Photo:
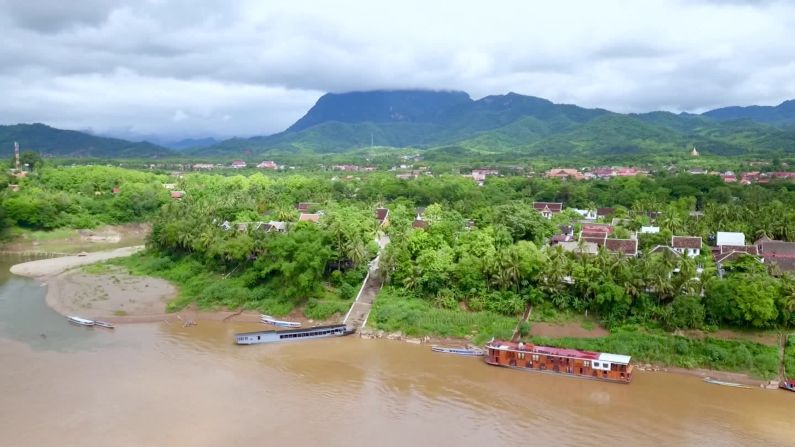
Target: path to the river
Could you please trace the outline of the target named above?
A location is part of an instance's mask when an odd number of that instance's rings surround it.
[[[379,270],[381,254],[389,243],[389,237],[383,234],[377,241],[379,248],[379,253],[376,257],[370,264],[368,273],[354,302],[345,317],[343,322],[348,328],[356,330],[361,329],[365,325],[375,299],[383,284],[382,274]]]

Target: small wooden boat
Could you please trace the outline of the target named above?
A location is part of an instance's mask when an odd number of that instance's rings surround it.
[[[736,388],[742,388],[749,389],[752,387],[751,386],[735,383],[722,381],[710,378],[711,377],[706,377],[705,379],[704,377],[704,382],[711,384],[726,386]]]
[[[114,329],[115,327],[112,323],[96,320],[94,320],[94,325],[97,326],[110,329]]]
[[[485,350],[478,348],[462,348],[448,347],[433,345],[431,348],[433,352],[445,353],[466,356],[483,356],[487,353]]]
[[[293,328],[297,328],[301,326],[301,322],[294,322],[279,320],[271,316],[262,314],[260,318],[261,318],[261,322],[275,326],[280,327]]]
[[[67,316],[68,321],[71,323],[80,325],[85,326],[92,326],[96,323],[92,320],[90,320],[74,316]]]
[[[785,380],[780,382],[779,387],[780,388],[787,391],[795,392],[795,379],[791,380]]]

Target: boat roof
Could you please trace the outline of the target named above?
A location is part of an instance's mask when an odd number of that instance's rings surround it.
[[[334,325],[330,325],[318,326],[307,328],[303,328],[280,330],[270,330],[249,332],[241,333],[237,333],[236,336],[253,335],[262,334],[277,333],[281,334],[286,333],[292,333],[312,331],[318,330],[329,329],[337,329],[347,327],[343,324],[336,324]]]
[[[592,360],[603,361],[618,364],[629,364],[631,357],[626,355],[613,354],[582,350],[541,346],[530,344],[524,344],[523,349],[534,353],[547,354],[551,355]],[[519,350],[519,343],[499,341],[495,341],[488,344],[487,346],[503,350]]]
[[[631,357],[627,355],[623,355],[606,353],[601,353],[599,356],[599,360],[608,362],[612,363],[623,364],[629,364]]]
[[[82,318],[74,316],[68,316],[68,318],[73,320],[76,321],[88,323],[92,323],[95,321],[91,320]]]

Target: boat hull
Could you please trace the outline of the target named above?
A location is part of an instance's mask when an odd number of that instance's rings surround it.
[[[781,389],[786,391],[795,392],[795,383],[794,379],[789,381],[785,381],[781,382],[779,386],[780,388]]]
[[[486,351],[481,349],[450,348],[437,346],[432,346],[432,351],[434,352],[466,356],[478,357],[486,355]]]
[[[262,323],[267,324],[278,327],[289,328],[297,328],[301,327],[301,322],[294,322],[278,320],[268,315],[261,315],[260,320]]]
[[[556,376],[588,380],[621,384],[627,384],[631,383],[631,380],[620,380],[586,375],[582,375],[545,369],[538,369],[519,366],[505,365],[492,362],[486,360],[485,362],[490,365],[515,370],[531,373],[535,373]]]

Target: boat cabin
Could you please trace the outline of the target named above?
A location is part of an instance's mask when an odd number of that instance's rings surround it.
[[[284,330],[272,330],[235,334],[236,343],[242,345],[266,343],[290,341],[305,339],[331,337],[347,335],[353,333],[344,325],[340,324],[338,325],[320,326],[312,328],[308,328]]]
[[[630,356],[541,346],[529,344],[500,341],[493,341],[487,344],[487,351],[486,362],[492,365],[510,367],[542,372],[564,374],[581,377],[623,383],[629,383],[632,378],[633,367],[630,363]]]

